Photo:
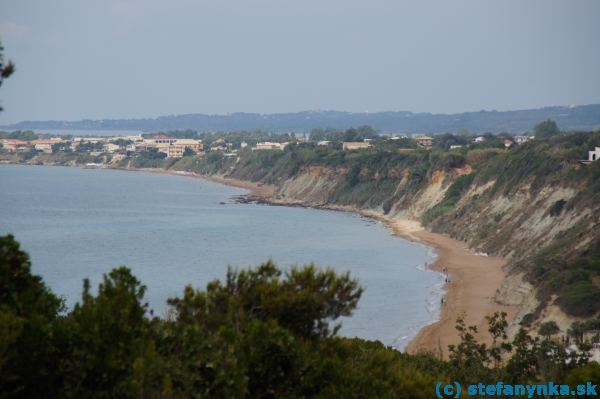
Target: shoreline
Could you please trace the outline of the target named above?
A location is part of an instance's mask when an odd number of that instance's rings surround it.
[[[423,351],[432,352],[446,357],[448,344],[459,344],[459,339],[455,326],[457,318],[463,317],[467,326],[476,325],[478,330],[477,340],[489,344],[493,341],[487,332],[487,322],[485,318],[498,311],[507,313],[507,322],[511,322],[517,312],[517,307],[502,305],[494,301],[494,296],[505,277],[503,266],[507,263],[507,259],[474,253],[469,250],[465,243],[440,234],[427,231],[419,222],[412,220],[391,218],[373,211],[356,209],[350,206],[327,205],[323,206],[309,206],[314,208],[350,212],[383,222],[389,227],[395,236],[432,247],[436,253],[436,259],[425,267],[441,274],[446,267],[450,282],[443,283],[442,291],[445,301],[439,308],[438,318],[421,327],[417,333],[407,344],[404,351],[412,354]],[[294,206],[306,206],[299,202],[282,200],[273,197],[276,187],[230,178],[208,176],[196,174],[195,177],[222,184],[250,190],[248,197],[273,205]]]
[[[459,338],[455,328],[456,318],[464,317],[466,325],[476,325],[479,333],[475,335],[480,342],[491,343],[491,338],[487,332],[487,324],[485,317],[497,311],[507,312],[509,324],[517,312],[517,307],[501,305],[494,301],[494,296],[505,276],[502,267],[508,262],[502,258],[481,255],[470,252],[465,243],[440,234],[427,231],[418,221],[392,218],[371,210],[361,210],[351,206],[337,205],[322,205],[310,206],[297,201],[288,201],[275,197],[276,186],[231,178],[152,168],[123,168],[109,167],[100,169],[146,172],[196,178],[224,185],[248,190],[247,197],[252,200],[272,205],[293,206],[349,212],[377,220],[385,224],[397,237],[432,247],[438,255],[433,262],[425,265],[427,269],[441,273],[445,267],[451,281],[442,285],[442,294],[445,298],[445,303],[441,304],[437,318],[420,327],[417,333],[405,346],[404,352],[415,353],[423,351],[432,352],[441,356],[446,356],[448,344],[458,344]],[[68,165],[47,165],[51,166],[70,166]]]

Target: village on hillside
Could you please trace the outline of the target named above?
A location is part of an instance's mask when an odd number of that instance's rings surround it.
[[[30,131],[0,132],[0,153],[40,154],[75,153],[83,154],[93,157],[104,157],[101,162],[117,162],[129,157],[148,155],[156,159],[179,158],[186,156],[194,156],[203,157],[211,153],[217,153],[225,157],[237,157],[240,150],[265,151],[284,151],[289,144],[302,144],[346,151],[355,151],[381,148],[396,149],[401,153],[415,151],[419,149],[430,150],[436,148],[448,151],[459,151],[464,148],[502,148],[506,150],[526,143],[535,139],[535,135],[517,135],[513,136],[503,133],[496,135],[490,133],[468,137],[448,133],[440,135],[431,136],[423,134],[396,134],[377,136],[373,135],[363,138],[359,135],[352,140],[346,140],[344,136],[327,137],[319,140],[319,135],[289,134],[268,134],[269,141],[243,140],[229,141],[226,134],[212,136],[212,139],[206,142],[199,138],[184,138],[163,133],[130,135],[102,136],[38,135]],[[600,158],[600,146],[589,151],[587,159],[572,160],[586,165]]]

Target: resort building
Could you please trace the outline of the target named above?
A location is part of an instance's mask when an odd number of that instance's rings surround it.
[[[2,145],[3,149],[8,151],[10,152],[14,152],[23,151],[30,147],[30,143],[25,141],[13,139],[6,139],[2,140]]]
[[[371,144],[367,142],[344,142],[342,147],[344,151],[349,151],[354,150],[365,149],[371,147]]]
[[[148,144],[171,144],[177,141],[177,139],[178,138],[169,136],[163,135],[156,135],[149,138],[143,140],[143,143]]]
[[[419,145],[426,148],[431,148],[433,144],[433,138],[429,136],[423,135],[418,135],[414,138],[418,145]]]
[[[120,150],[121,148],[122,147],[118,145],[113,143],[108,143],[104,145],[104,147],[105,151],[109,153],[113,153]]]
[[[170,143],[144,144],[135,148],[143,149],[156,148],[160,152],[166,154],[168,158],[179,158],[183,156],[187,148],[191,150],[195,153],[198,154],[203,151],[203,146],[202,142],[198,140],[188,139],[178,139]]]
[[[34,147],[36,150],[41,151],[45,153],[52,153],[52,146],[55,144],[59,143],[59,141],[53,140],[33,140],[31,143]]]

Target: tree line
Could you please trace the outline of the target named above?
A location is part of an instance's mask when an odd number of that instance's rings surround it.
[[[146,287],[125,267],[118,267],[107,273],[95,291],[85,279],[80,301],[70,310],[65,309],[63,301],[45,285],[41,277],[32,274],[30,259],[11,235],[0,237],[0,397],[5,398],[247,398],[365,398],[432,398],[436,381],[459,380],[463,383],[493,382],[499,380],[523,383],[548,380],[571,383],[600,380],[600,365],[588,362],[585,352],[569,353],[559,344],[549,339],[532,338],[522,329],[512,341],[507,341],[505,313],[489,316],[489,330],[494,343],[488,347],[475,339],[476,328],[458,321],[457,326],[461,339],[460,344],[449,347],[449,356],[444,360],[436,353],[404,354],[377,342],[339,337],[339,318],[353,314],[363,290],[352,276],[308,265],[283,272],[271,261],[247,270],[229,269],[223,281],[211,281],[203,291],[186,286],[181,296],[168,299],[170,310],[165,318],[155,317],[145,301]]]

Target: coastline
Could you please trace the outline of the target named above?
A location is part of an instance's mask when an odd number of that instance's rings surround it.
[[[426,267],[441,274],[445,267],[452,281],[442,286],[445,303],[440,306],[438,318],[425,325],[419,327],[417,334],[409,341],[404,350],[407,354],[425,351],[446,356],[448,344],[458,344],[459,338],[454,326],[458,317],[464,317],[466,325],[476,325],[479,332],[476,336],[480,342],[491,343],[491,339],[487,333],[487,325],[485,317],[497,311],[503,311],[508,314],[507,319],[509,323],[517,312],[516,307],[501,305],[494,301],[494,295],[506,275],[502,268],[506,263],[506,259],[471,253],[464,243],[441,234],[428,231],[417,221],[405,219],[391,218],[375,211],[361,210],[351,206],[333,205],[308,206],[301,202],[275,198],[276,186],[220,176],[214,176],[151,168],[109,168],[104,169],[145,172],[197,178],[216,183],[248,190],[247,198],[272,205],[309,207],[355,213],[385,223],[396,236],[432,247],[437,253],[437,259]]]
[[[455,326],[457,318],[463,317],[467,325],[476,325],[479,333],[475,335],[480,342],[491,343],[491,338],[487,332],[487,322],[485,317],[497,312],[506,312],[509,323],[517,313],[517,307],[498,304],[493,298],[505,276],[503,266],[507,263],[507,259],[473,253],[467,248],[465,243],[440,234],[427,231],[419,222],[412,220],[391,218],[373,211],[362,210],[349,206],[326,205],[318,208],[356,213],[385,223],[396,236],[433,247],[437,254],[436,261],[426,266],[430,269],[440,273],[446,268],[450,282],[443,285],[445,303],[441,305],[438,319],[420,328],[415,337],[406,345],[405,352],[414,353],[423,351],[432,352],[445,356],[448,345],[460,343]],[[301,206],[301,203],[274,198],[275,187],[237,179],[199,175],[194,177],[249,190],[248,197],[274,205]]]

